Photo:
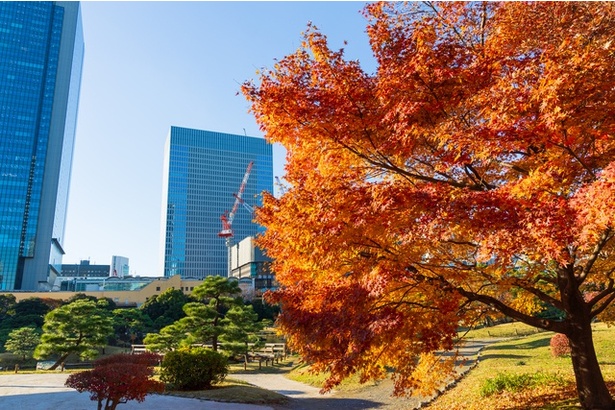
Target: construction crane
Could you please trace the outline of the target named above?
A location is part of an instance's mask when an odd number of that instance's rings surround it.
[[[250,206],[246,204],[242,198],[242,195],[244,191],[253,166],[253,160],[248,165],[239,189],[238,193],[234,194],[235,199],[234,204],[231,210],[228,214],[226,212],[220,217],[223,227],[217,236],[225,238],[225,242],[228,249],[228,260],[227,277],[231,277],[231,248],[233,244],[233,233],[232,224],[236,213],[240,204],[243,204],[251,212],[253,211]]]
[[[278,176],[275,176],[276,184],[278,188],[278,191],[280,195],[284,195],[287,191],[287,187],[281,182]]]

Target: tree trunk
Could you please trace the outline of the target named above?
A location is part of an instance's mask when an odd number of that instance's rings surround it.
[[[590,319],[572,321],[571,325],[572,331],[567,335],[570,343],[572,361],[580,403],[585,410],[611,410],[615,409],[615,405],[604,381],[594,347]]]
[[[56,370],[68,357],[70,353],[65,353],[57,360],[55,364],[50,367],[49,370]]]

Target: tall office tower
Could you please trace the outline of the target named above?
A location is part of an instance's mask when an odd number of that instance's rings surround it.
[[[79,2],[0,2],[0,290],[45,290],[61,270],[65,222],[84,49]]]
[[[239,189],[249,164],[253,164],[243,195],[244,202],[251,206],[258,205],[262,191],[273,191],[272,146],[263,139],[259,138],[175,127],[171,127],[165,150],[165,163],[163,193],[162,222],[163,272],[166,277],[179,274],[184,278],[201,278],[212,275],[227,276],[228,250],[223,239],[217,235],[222,229],[221,214],[232,209],[235,199],[234,195]],[[257,234],[261,228],[253,222],[251,212],[242,207],[236,211],[232,226],[235,242]]]

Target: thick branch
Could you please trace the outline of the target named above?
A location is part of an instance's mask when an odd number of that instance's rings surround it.
[[[564,311],[564,306],[560,301],[537,289],[531,286],[525,286],[520,280],[514,284],[524,290],[534,295],[544,302],[548,303],[557,308]]]
[[[497,299],[490,296],[474,293],[466,290],[460,287],[454,289],[469,300],[482,303],[495,309],[508,316],[535,327],[556,332],[561,333],[565,330],[563,325],[555,321],[544,319],[540,319],[536,317],[525,314],[516,310]]]
[[[603,233],[591,254],[581,273],[577,278],[578,284],[582,284],[590,272],[600,253],[607,244],[613,237],[611,236],[612,230],[608,227]]]
[[[611,292],[607,299],[603,301],[603,303],[597,308],[596,309],[591,311],[591,317],[593,318],[595,317],[604,311],[607,307],[611,305],[611,304],[615,298],[615,293],[611,288]]]

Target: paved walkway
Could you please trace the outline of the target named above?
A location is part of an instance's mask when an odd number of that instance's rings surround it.
[[[423,403],[433,400],[437,396],[404,398],[392,397],[393,384],[390,379],[379,382],[373,386],[367,386],[355,391],[334,392],[324,395],[318,394],[320,389],[290,380],[280,374],[233,374],[232,378],[242,380],[259,387],[274,391],[290,398],[290,402],[285,405],[273,406],[277,409],[308,410],[332,409],[339,410],[361,410],[368,409],[391,410],[412,410],[420,408]],[[449,384],[453,383],[476,365],[480,353],[485,346],[492,342],[488,340],[473,340],[467,342],[459,348],[459,356],[457,368],[457,379],[450,380]]]
[[[420,407],[421,402],[428,401],[432,398],[391,398],[392,385],[389,379],[376,385],[351,392],[335,392],[325,395],[318,394],[320,389],[287,379],[281,374],[233,374],[232,378],[242,380],[259,387],[274,391],[290,398],[289,403],[284,405],[265,406],[207,401],[164,395],[148,395],[143,403],[132,401],[120,405],[120,410],[167,410],[171,409],[192,410],[286,410],[324,410],[328,409],[343,410],[357,410],[376,409],[383,410],[416,409]],[[91,401],[88,393],[78,393],[73,389],[63,386],[68,374],[56,373],[14,374],[0,376],[0,409],[21,410],[91,410],[97,407],[95,402]],[[485,341],[470,341],[460,351],[461,356],[467,359],[459,362],[458,373],[465,373],[475,364],[478,354],[489,342]]]
[[[38,374],[26,374],[4,375],[0,376],[0,409],[15,410],[91,410],[96,408],[96,402],[90,400],[88,393],[78,393],[76,390],[63,386],[68,374],[59,373],[47,374],[36,373]],[[183,398],[165,395],[148,395],[144,402],[130,401],[125,404],[118,405],[118,409],[125,410],[167,410],[171,409],[192,410],[272,410],[272,407],[242,404],[212,402],[195,399]]]

